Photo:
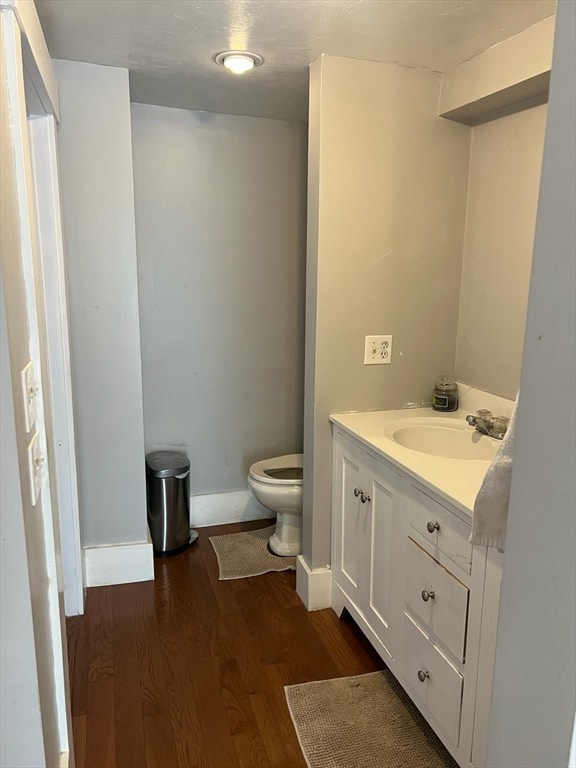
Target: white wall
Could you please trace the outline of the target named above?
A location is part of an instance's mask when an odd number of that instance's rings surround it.
[[[576,347],[576,234],[574,212],[576,208],[576,85],[576,4],[569,0],[559,2],[547,126],[522,371],[506,551],[497,642],[495,678],[487,764],[494,768],[565,768],[568,764],[576,704],[576,493],[574,467],[576,451],[576,376],[574,351]]]
[[[331,411],[397,408],[407,401],[430,400],[435,375],[453,373],[464,226],[470,128],[436,117],[441,75],[392,65],[323,56],[312,65],[310,94],[308,224],[306,421],[304,511],[304,557],[313,568],[325,566],[330,561],[331,461],[331,432],[327,417]],[[363,366],[364,335],[393,333],[393,364],[385,366]]]
[[[546,106],[542,105],[477,126],[472,129],[469,181],[466,214],[466,230],[463,257],[455,370],[458,380],[495,394],[514,399],[519,386],[525,324],[546,120]]]
[[[24,67],[43,84],[43,76],[31,51],[44,41],[35,34],[32,42],[29,22],[37,21],[33,4],[27,6],[19,14],[5,8],[0,13],[0,187],[0,263],[2,279],[0,307],[1,385],[1,601],[2,605],[0,654],[2,693],[2,729],[0,751],[2,768],[54,766],[69,747],[67,723],[67,657],[63,637],[63,615],[59,602],[60,582],[55,538],[57,517],[52,495],[53,461],[46,444],[50,412],[44,394],[47,390],[45,341],[42,328],[43,306],[39,282],[37,226],[27,120]],[[20,372],[31,360],[34,366],[36,413],[33,424],[26,424]],[[31,490],[28,450],[33,439],[43,460],[37,494]]]
[[[5,768],[38,768],[45,764],[45,757],[31,601],[15,426],[3,289],[0,279],[0,456],[0,599],[0,711],[0,767]],[[3,186],[1,198],[0,229],[3,235],[2,248],[8,245],[6,241],[10,221],[15,222],[17,213],[11,208],[7,188]],[[7,137],[2,134],[2,147],[9,146],[3,142]]]
[[[146,444],[147,451],[167,447],[184,450],[191,458],[191,493],[198,494],[245,489],[247,470],[256,459],[302,451],[306,143],[305,126],[299,123],[191,111],[133,104],[132,117]]]
[[[84,546],[143,541],[147,539],[143,418],[137,284],[128,70],[62,61],[55,63],[59,84],[61,115],[59,134],[63,221],[69,296],[71,356],[76,422],[80,505]]]

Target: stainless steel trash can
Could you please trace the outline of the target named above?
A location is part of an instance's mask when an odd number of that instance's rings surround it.
[[[157,451],[146,456],[147,504],[148,522],[153,544],[154,554],[161,557],[177,554],[187,548],[199,536],[195,531],[191,531],[189,522],[190,510],[189,476],[190,472],[190,461],[184,454],[173,451]]]

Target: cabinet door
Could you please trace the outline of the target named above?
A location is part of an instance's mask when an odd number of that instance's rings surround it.
[[[397,598],[402,580],[397,567],[402,564],[396,561],[396,554],[400,552],[402,539],[398,532],[398,519],[401,514],[401,496],[400,487],[401,479],[393,472],[383,465],[371,466],[370,483],[370,502],[367,510],[369,515],[365,561],[368,568],[367,581],[368,587],[364,607],[364,611],[368,621],[393,658],[397,656],[394,638],[399,632],[398,625],[399,611]]]
[[[338,441],[336,445],[335,458],[335,474],[333,528],[334,543],[333,548],[333,578],[351,601],[360,609],[363,589],[364,571],[363,565],[365,556],[363,552],[366,533],[366,504],[359,492],[363,490],[362,483],[364,475],[362,461],[362,452],[351,445],[345,445],[343,441]]]

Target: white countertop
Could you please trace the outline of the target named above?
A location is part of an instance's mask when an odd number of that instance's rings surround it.
[[[438,420],[439,424],[447,419],[456,419],[472,432],[474,428],[468,426],[465,421],[466,414],[475,412],[461,408],[453,413],[438,413],[427,407],[385,411],[340,413],[330,415],[330,421],[374,451],[416,479],[422,485],[428,488],[467,515],[472,516],[475,499],[484,477],[492,459],[456,459],[437,456],[404,447],[386,435],[386,430],[390,431],[390,425],[402,427],[402,422],[409,424],[409,420],[424,419],[430,423],[436,423],[429,420]],[[476,440],[488,441],[488,451],[495,453],[500,445],[499,441],[476,432],[474,436]]]

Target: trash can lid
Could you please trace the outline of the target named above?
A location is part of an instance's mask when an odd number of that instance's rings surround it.
[[[146,460],[146,465],[147,469],[153,476],[161,478],[166,478],[180,475],[190,470],[190,462],[185,454],[173,451],[157,451],[147,455]]]

